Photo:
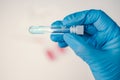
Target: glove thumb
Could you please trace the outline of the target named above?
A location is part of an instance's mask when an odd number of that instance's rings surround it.
[[[66,33],[66,35],[65,33],[63,37],[65,41],[68,45],[69,46],[70,46],[77,55],[83,59],[84,59],[88,58],[87,59],[92,55],[90,54],[93,49],[93,48],[90,47],[85,41],[82,37],[74,34]],[[85,60],[85,61],[86,61],[87,60]]]

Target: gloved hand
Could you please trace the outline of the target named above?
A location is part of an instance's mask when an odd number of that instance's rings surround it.
[[[78,25],[83,25],[84,27],[84,35],[82,35],[82,36],[69,33],[53,35],[52,33],[51,38],[51,39],[59,44],[60,47],[66,47],[67,45],[71,47],[74,52],[86,62],[89,66],[96,80],[120,80],[120,29],[116,23],[108,16],[102,11],[100,10],[87,10],[85,11],[79,12],[71,14],[66,17],[61,21],[57,21],[52,24],[53,27],[61,27],[64,25],[68,27]]]

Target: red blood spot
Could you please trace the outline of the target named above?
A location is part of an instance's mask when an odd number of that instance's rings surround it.
[[[48,57],[50,60],[54,60],[55,59],[55,55],[54,54],[51,50],[47,50],[46,53]]]

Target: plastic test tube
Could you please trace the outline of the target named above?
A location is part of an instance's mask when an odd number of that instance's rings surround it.
[[[29,28],[29,32],[33,34],[44,34],[48,33],[57,34],[69,33],[73,33],[78,35],[82,35],[83,33],[83,26],[71,26],[70,28],[64,27],[58,28],[54,28],[52,27],[51,29],[51,26],[32,26],[30,27]]]

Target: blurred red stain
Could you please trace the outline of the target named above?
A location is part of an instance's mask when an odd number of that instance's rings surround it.
[[[57,46],[56,49],[61,53],[65,53],[65,49],[63,48],[61,48]]]
[[[55,57],[54,52],[53,52],[50,50],[46,50],[46,53],[49,59],[51,60],[55,60]]]

